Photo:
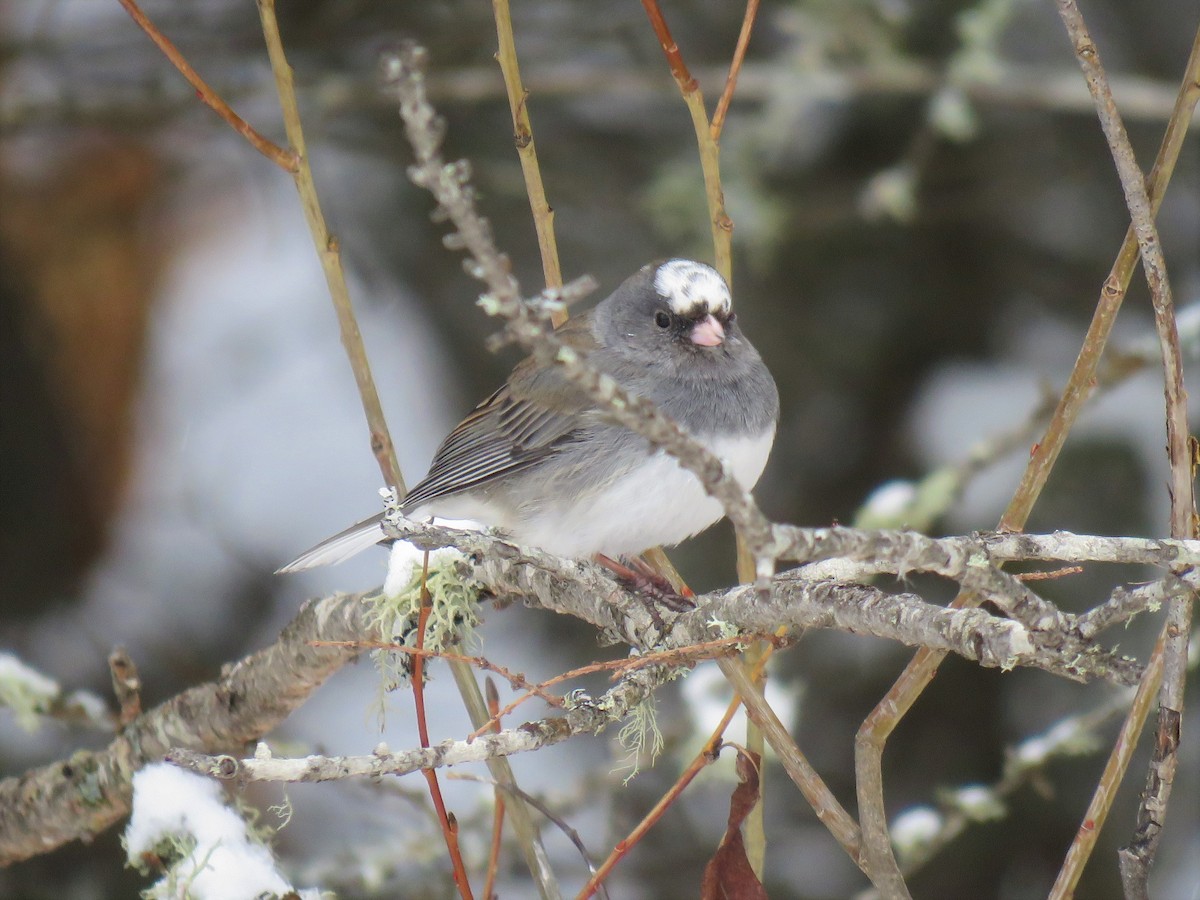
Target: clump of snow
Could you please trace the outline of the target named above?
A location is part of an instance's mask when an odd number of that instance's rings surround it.
[[[388,564],[388,571],[383,587],[383,593],[389,597],[397,597],[409,590],[419,578],[424,566],[424,551],[405,541],[395,541],[392,546]],[[429,551],[429,568],[431,572],[445,568],[452,568],[454,560],[463,554],[452,548],[441,548]]]
[[[882,484],[871,493],[856,516],[856,526],[863,528],[897,528],[907,523],[908,516],[917,498],[917,486],[911,481],[897,479]]]
[[[902,859],[930,843],[937,835],[942,825],[943,819],[939,812],[928,806],[920,805],[909,808],[896,817],[891,828],[892,842]]]
[[[162,762],[142,768],[133,778],[133,812],[124,837],[129,863],[139,868],[143,854],[151,853],[165,859],[169,871],[143,895],[156,900],[225,900],[280,896],[294,890],[278,870],[269,849],[253,840],[242,817],[224,803],[220,786],[215,781]],[[307,891],[300,896],[319,899],[319,892]]]

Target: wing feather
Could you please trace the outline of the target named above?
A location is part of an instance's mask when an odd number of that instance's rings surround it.
[[[481,403],[444,439],[425,478],[410,491],[403,504],[408,511],[436,498],[464,491],[531,468],[578,438],[593,422],[589,411],[594,408],[581,393],[572,387],[557,368],[539,368],[528,358],[516,368],[507,383]],[[558,332],[567,343],[585,350],[594,345],[588,316],[581,316],[567,322]]]

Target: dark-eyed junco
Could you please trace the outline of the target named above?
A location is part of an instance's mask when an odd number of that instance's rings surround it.
[[[516,540],[565,557],[628,556],[658,545],[673,545],[709,527],[724,515],[720,503],[708,496],[696,477],[644,438],[611,421],[555,367],[543,368],[527,358],[514,369],[504,386],[478,405],[443,441],[425,478],[404,498],[403,511],[409,518],[471,519],[506,532]],[[594,308],[572,318],[557,331],[565,343],[587,353],[590,362],[631,392],[649,399],[728,464],[737,480],[749,489],[758,481],[773,443],[779,406],[775,381],[736,323],[726,282],[712,267],[691,260],[675,259],[643,267]],[[289,572],[339,562],[384,539],[378,515],[324,541],[278,571]]]

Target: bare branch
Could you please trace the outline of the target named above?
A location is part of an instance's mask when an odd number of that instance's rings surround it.
[[[312,175],[294,86],[292,69],[286,59],[274,10],[274,0],[258,0],[259,15],[274,75],[286,132],[298,162],[293,174],[295,184],[337,316],[342,343],[352,368],[370,433],[370,446],[386,484],[403,494],[404,483],[350,298],[341,261],[340,246],[335,236],[330,233],[322,211]]]
[[[198,97],[250,143],[260,153],[285,171],[295,174],[299,165],[297,153],[280,147],[262,135],[234,112],[230,106],[199,76],[175,45],[164,35],[142,11],[135,0],[118,0],[135,22],[145,32],[194,89]]]
[[[314,640],[347,640],[372,634],[360,595],[341,595],[306,604],[275,644],[232,665],[220,680],[195,686],[134,719],[104,750],[76,752],[68,761],[58,762],[0,781],[0,866],[50,851],[71,840],[90,839],[129,813],[132,774],[143,765],[158,760],[173,746],[211,752],[234,750],[270,731],[304,701],[331,674],[357,656],[359,651],[335,646],[311,646]]]
[[[229,755],[212,756],[188,750],[172,751],[167,757],[168,761],[197,772],[228,780],[238,781],[317,782],[356,777],[399,775],[537,750],[582,734],[595,734],[624,717],[659,685],[671,677],[671,670],[663,667],[648,667],[634,671],[598,699],[580,701],[563,715],[525,724],[470,740],[448,740],[426,747],[391,753],[383,744],[372,754],[364,756],[312,756],[296,759],[275,759],[263,744],[253,758],[239,759]]]

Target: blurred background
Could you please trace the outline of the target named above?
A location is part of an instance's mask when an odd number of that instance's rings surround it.
[[[289,579],[270,573],[313,542],[377,510],[379,478],[324,283],[290,178],[255,153],[206,108],[114,0],[0,0],[0,646],[64,685],[110,693],[106,656],[115,643],[131,650],[152,705],[271,641],[307,596],[371,587],[383,578],[383,553]],[[904,498],[913,482],[966,461],[977,443],[1014,431],[1064,382],[1129,219],[1081,74],[1052,4],[1027,0],[766,0],[722,139],[723,178],[734,233],[736,309],[780,384],[783,421],[758,497],[770,517],[810,525],[853,522],[877,487]],[[447,156],[469,158],[482,205],[527,292],[540,288],[541,269],[485,0],[402,3],[308,0],[279,4],[318,189],[349,273],[354,299],[406,479],[417,481],[444,431],[502,379],[517,357],[482,349],[494,326],[473,304],[477,289],[430,219],[431,199],[405,181],[409,157],[393,102],[379,93],[375,67],[380,47],[413,36],[431,50],[431,94],[448,123]],[[514,27],[565,277],[593,273],[604,293],[656,256],[712,257],[692,124],[640,5],[630,0],[514,0]],[[1138,274],[1120,315],[1104,389],[1072,434],[1029,528],[1162,536],[1168,528],[1161,382],[1147,292]],[[947,789],[996,781],[1012,747],[1112,695],[1033,672],[1000,673],[951,659],[888,746],[884,774],[891,814],[939,803]],[[297,883],[326,885],[346,897],[451,896],[419,784],[350,784],[288,789],[296,814],[276,842]],[[1010,797],[1005,815],[973,826],[910,882],[917,897],[1044,897],[1083,812],[1116,729],[1108,723],[1092,749],[1054,762]],[[548,799],[602,858],[668,787],[722,684],[703,669],[659,695],[667,753],[626,787],[611,738],[577,741],[513,762],[524,787]],[[910,656],[900,646],[816,632],[778,659],[772,685],[801,745],[844,803],[853,808],[852,734]],[[1150,164],[1199,23],[1193,2],[1093,0],[1084,7],[1140,161]],[[251,124],[282,142],[277,100],[252,2],[147,0],[143,8],[207,80]],[[613,897],[691,898],[724,827],[730,784],[719,772],[697,784],[618,870]],[[377,707],[378,677],[368,663],[339,674],[271,739],[281,750],[365,753],[383,736],[396,749],[416,744],[406,692]],[[866,882],[775,769],[767,809],[769,893],[778,898],[849,898]],[[0,872],[2,897],[130,897],[145,881],[125,870],[115,832]],[[486,613],[484,653],[537,679],[608,654],[584,625],[525,609]],[[1197,717],[1185,716],[1184,755],[1155,875],[1155,897],[1200,897]],[[740,3],[674,0],[663,11],[710,104],[719,96],[744,9]],[[1192,304],[1200,287],[1200,151],[1187,144],[1158,220],[1178,304]],[[967,480],[922,528],[944,534],[995,527],[1036,431]],[[0,709],[0,772],[9,776],[107,738],[50,722],[31,735]],[[1114,850],[1129,838],[1146,759],[1142,746],[1078,895],[1121,897]],[[673,555],[698,590],[734,581],[732,534],[723,524]],[[1095,568],[1044,587],[1066,609],[1083,610],[1144,571]],[[450,787],[459,819],[486,832],[490,789],[463,782]],[[580,860],[553,828],[546,836],[567,887],[583,883]],[[450,692],[430,723],[436,740],[469,730]],[[1116,635],[1123,650],[1145,654],[1159,623],[1150,620]],[[500,895],[531,896],[515,856]],[[265,807],[285,792],[261,789],[247,799]],[[945,585],[915,583],[931,599],[948,599]]]

